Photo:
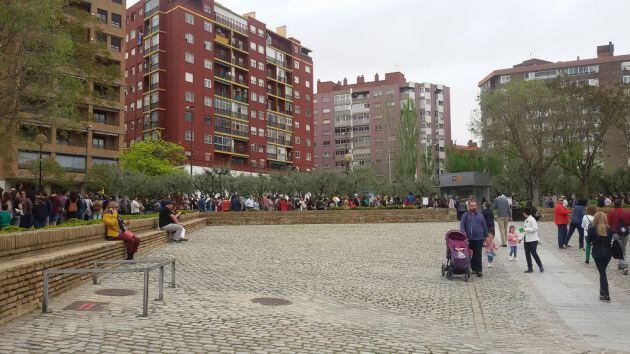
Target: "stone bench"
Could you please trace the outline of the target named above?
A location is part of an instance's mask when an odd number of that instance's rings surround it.
[[[10,255],[0,258],[0,324],[8,321],[37,308],[41,301],[42,291],[42,271],[47,268],[89,268],[93,260],[122,259],[126,258],[126,249],[123,242],[104,241],[105,231],[101,224],[77,227],[53,229],[43,233],[31,232],[20,233],[16,237],[4,242],[3,246],[14,242],[17,251]],[[168,242],[168,234],[164,231],[157,229],[157,218],[134,220],[130,222],[131,229],[142,241],[137,255],[146,253]],[[90,278],[90,274],[56,275],[50,278],[50,297],[54,296],[79,284],[84,280]],[[182,214],[182,223],[190,233],[207,225],[207,217],[201,213]],[[26,236],[26,240],[20,240],[18,236]],[[58,239],[54,239],[60,234],[64,235]],[[8,254],[7,248],[0,248]]]

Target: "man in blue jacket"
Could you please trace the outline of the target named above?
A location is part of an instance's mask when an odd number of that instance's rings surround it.
[[[477,204],[475,200],[471,200],[468,205],[468,211],[464,214],[462,216],[459,229],[467,235],[469,242],[469,247],[472,249],[473,253],[471,261],[471,270],[476,273],[478,277],[482,277],[482,251],[484,239],[488,232],[488,227],[482,214],[477,212]]]

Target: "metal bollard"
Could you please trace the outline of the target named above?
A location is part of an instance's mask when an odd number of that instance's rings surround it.
[[[97,275],[97,265],[96,260],[93,265],[93,269],[92,274],[93,285],[97,285],[98,284]]]
[[[159,269],[159,294],[157,300],[162,301],[163,301],[164,296],[163,298],[164,279],[164,266],[160,266]]]
[[[43,288],[42,309],[42,313],[47,313],[48,311],[48,301],[49,285],[48,270],[44,269],[43,272]]]
[[[175,276],[175,261],[173,258],[171,265],[171,287],[174,288],[176,287]]]
[[[145,269],[144,274],[144,279],[143,300],[143,312],[142,316],[147,318],[148,314],[148,310],[149,284],[149,271]]]

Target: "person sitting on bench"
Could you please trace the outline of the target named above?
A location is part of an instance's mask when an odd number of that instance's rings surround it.
[[[106,240],[111,241],[123,241],[127,248],[127,260],[132,260],[138,248],[141,241],[138,237],[129,230],[127,228],[123,221],[118,214],[118,204],[113,201],[107,204],[107,209],[103,214],[102,218],[107,230]]]
[[[185,237],[185,230],[183,226],[179,221],[178,217],[182,214],[180,213],[175,214],[174,210],[174,206],[173,202],[169,200],[165,202],[164,207],[161,208],[159,215],[159,228],[168,232],[171,234],[170,239],[174,241],[188,241],[188,238]]]

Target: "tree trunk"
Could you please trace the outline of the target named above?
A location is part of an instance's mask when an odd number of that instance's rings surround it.
[[[532,203],[536,206],[540,206],[540,192],[539,188],[540,180],[541,176],[535,173],[532,173],[531,176],[530,184],[530,188],[532,196]]]

